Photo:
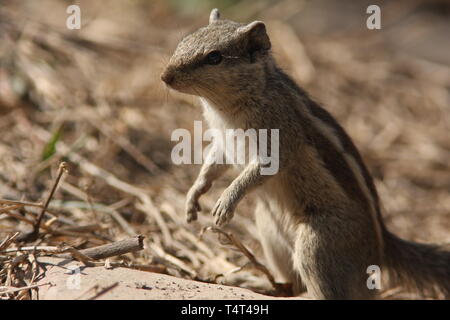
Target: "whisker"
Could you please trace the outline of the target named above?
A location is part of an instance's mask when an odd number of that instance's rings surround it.
[[[168,98],[170,93],[170,89],[166,86],[165,89],[165,94],[166,92],[165,97],[165,103],[168,104]]]

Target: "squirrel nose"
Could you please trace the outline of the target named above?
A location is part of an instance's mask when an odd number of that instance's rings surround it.
[[[169,85],[174,82],[174,77],[173,73],[169,72],[167,70],[165,71],[161,74],[161,80],[165,82],[165,83]]]

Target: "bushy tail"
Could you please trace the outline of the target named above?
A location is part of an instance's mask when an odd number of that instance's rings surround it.
[[[450,251],[436,245],[416,243],[404,240],[399,238],[393,234],[386,231],[384,239],[386,263],[390,271],[390,279],[392,284],[396,285],[400,285],[420,294],[424,297],[429,297],[450,299]]]

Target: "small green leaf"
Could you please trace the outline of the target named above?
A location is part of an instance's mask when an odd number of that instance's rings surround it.
[[[52,136],[48,143],[45,146],[43,150],[41,159],[44,161],[51,157],[56,151],[56,144],[59,140],[61,135],[61,131],[59,127],[58,129],[54,131]]]

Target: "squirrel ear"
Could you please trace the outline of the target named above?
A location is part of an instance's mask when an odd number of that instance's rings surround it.
[[[220,13],[218,9],[216,8],[212,9],[212,10],[210,14],[209,21],[210,24],[214,22],[219,20],[220,18]]]
[[[242,36],[248,40],[249,47],[250,51],[269,50],[271,46],[270,40],[267,34],[265,24],[260,21],[255,21],[247,25],[239,28],[238,31]]]

